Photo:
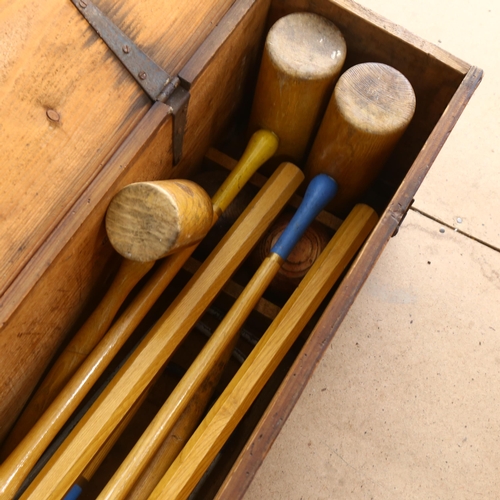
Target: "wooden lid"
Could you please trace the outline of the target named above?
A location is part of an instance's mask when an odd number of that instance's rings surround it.
[[[405,129],[413,116],[416,104],[415,94],[410,83],[404,75],[395,69],[385,64],[369,62],[350,67],[339,79],[334,90],[334,96],[339,110],[347,121],[357,129],[370,133],[383,135],[392,134]]]
[[[266,41],[266,48],[273,64],[282,69],[288,75],[303,79],[316,79],[327,78],[339,71],[344,62],[346,53],[346,46],[343,36],[338,28],[333,23],[321,16],[310,13],[294,13],[286,16],[278,20],[269,31]]]
[[[2,54],[0,77],[0,126],[2,138],[0,149],[2,180],[0,187],[0,297],[6,292],[70,210],[118,147],[152,106],[152,102],[132,77],[71,2],[55,0],[32,2],[21,0],[0,11],[0,50]],[[153,60],[171,75],[178,73],[233,4],[233,0],[212,0],[204,2],[171,2],[167,5],[163,0],[151,0],[146,3],[127,0],[119,3],[104,0],[97,3],[100,10]],[[31,282],[44,271],[47,258],[32,274]],[[80,213],[72,213],[73,218],[80,218]]]

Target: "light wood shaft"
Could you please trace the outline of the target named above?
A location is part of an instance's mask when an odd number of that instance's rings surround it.
[[[5,493],[7,498],[15,493],[39,458],[96,382],[161,294],[194,251],[195,246],[185,249],[165,259],[133,301],[108,331],[105,336],[84,361],[68,382],[20,443],[6,459],[0,467],[0,496]],[[214,219],[218,216],[214,212]]]
[[[128,498],[128,491],[135,482],[154,454],[166,437],[171,431],[176,422],[189,403],[196,395],[203,383],[209,376],[212,371],[218,370],[222,359],[227,358],[230,353],[237,338],[238,331],[282,265],[283,261],[279,256],[273,254],[264,260],[259,268],[194,361],[153,420],[100,495],[99,500],[114,500]]]
[[[325,205],[336,193],[336,183],[326,175],[321,175],[312,180],[306,191],[303,201],[267,257],[260,266],[193,363],[146,431],[141,437],[100,496],[100,500],[113,500],[126,498],[129,488],[149,461],[182,412],[212,371],[217,369],[222,359],[226,359],[244,322],[256,305],[262,295],[278,272],[284,261],[310,224]]]
[[[164,440],[140,476],[126,496],[127,500],[146,500],[155,487],[190,437],[201,419],[219,381],[225,366],[231,355],[232,351],[232,345],[225,356],[203,382],[200,388],[189,402],[170,432]]]
[[[187,498],[236,426],[323,299],[362,244],[376,223],[377,217],[374,211],[366,205],[358,205],[353,210],[281,311],[197,429],[181,453],[150,496],[151,500],[166,498],[178,500]]]
[[[174,277],[195,250],[196,246],[186,248],[164,260],[143,288],[84,362],[25,437],[0,466],[0,494],[13,496],[47,447],[121,348]],[[277,143],[276,136],[270,132],[261,131],[252,138],[243,156],[233,169],[233,174],[225,185],[230,194],[226,195],[220,190],[213,200],[213,225],[217,220],[224,207],[228,206],[249,177],[271,156],[276,149]],[[254,148],[262,148],[265,153],[252,152]],[[247,174],[240,174],[243,169]]]
[[[80,477],[67,495],[73,494],[73,488],[77,487],[81,492],[82,486],[88,484],[120,437],[132,420],[148,396],[149,390],[156,381],[157,377],[150,385],[150,387],[142,393],[141,397],[137,400],[127,414],[104,444],[96,454],[92,460],[83,471]]]
[[[96,308],[71,340],[57,359],[25,408],[7,438],[3,446],[1,458],[5,459],[22,440],[77,370],[88,355],[108,330],[118,310],[127,296],[138,282],[152,268],[153,263],[140,263],[128,260],[123,260],[116,276],[107,292]]]
[[[135,403],[105,443],[84,470],[81,475],[86,481],[90,481],[102,463],[136,414],[139,409],[146,399],[149,392],[147,389]]]
[[[155,375],[161,368],[227,280],[239,265],[303,179],[303,174],[298,168],[290,164],[284,164],[275,173],[231,229],[150,332],[71,434],[68,445],[55,454],[22,498],[28,498],[32,493],[34,498],[59,499],[78,477],[110,434]]]

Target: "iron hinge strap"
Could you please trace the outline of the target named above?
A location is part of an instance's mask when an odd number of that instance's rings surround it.
[[[173,140],[172,144],[173,154],[173,164],[176,165],[181,160],[183,139],[186,124],[187,108],[189,100],[189,92],[180,85],[180,79],[176,76],[171,76],[151,59],[105,15],[89,0],[70,0],[110,49],[117,57],[147,94],[154,101],[160,101],[168,105],[173,117]]]

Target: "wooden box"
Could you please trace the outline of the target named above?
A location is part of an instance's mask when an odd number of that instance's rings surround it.
[[[417,103],[415,116],[377,181],[374,200],[381,220],[317,317],[253,407],[233,448],[217,468],[200,498],[240,499],[319,361],[389,239],[394,235],[424,178],[481,79],[482,72],[349,0],[246,0],[207,2],[201,10],[189,5],[165,14],[163,1],[148,2],[149,10],[129,1],[116,8],[110,0],[97,3],[103,12],[168,73],[179,77],[190,94],[182,157],[178,164],[173,163],[173,124],[169,102],[152,102],[71,3],[48,2],[36,8],[19,2],[16,15],[1,13],[9,24],[11,40],[4,40],[7,76],[2,82],[3,181],[0,220],[2,266],[0,284],[0,438],[4,438],[57,351],[67,341],[99,301],[117,269],[119,259],[108,242],[102,221],[113,194],[132,181],[190,177],[218,155],[209,147],[218,146],[236,157],[242,149],[227,146],[239,123],[247,116],[266,32],[273,22],[289,12],[313,11],[333,21],[343,33],[348,48],[345,69],[360,62],[376,61],[392,65],[407,77],[415,90]],[[36,53],[40,64],[28,65]]]

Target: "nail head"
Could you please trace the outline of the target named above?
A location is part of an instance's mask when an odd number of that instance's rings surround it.
[[[46,111],[47,118],[48,117],[51,121],[58,122],[60,119],[60,115],[55,110],[51,109],[50,109]]]
[[[141,80],[145,80],[147,77],[147,76],[146,72],[142,71],[138,75]]]

